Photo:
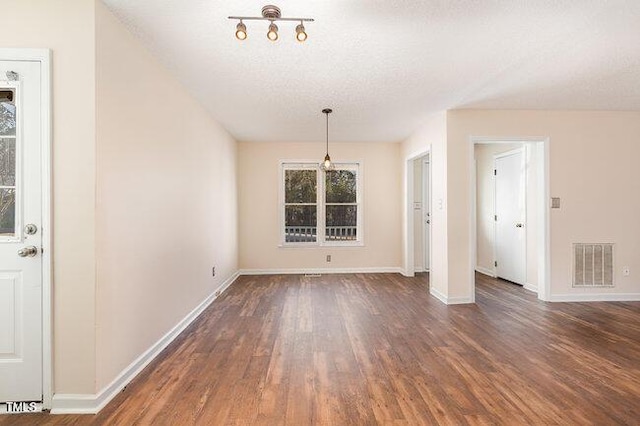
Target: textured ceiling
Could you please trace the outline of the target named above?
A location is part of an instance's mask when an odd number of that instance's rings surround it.
[[[242,141],[323,141],[324,135],[323,107],[333,107],[330,141],[399,141],[409,136],[430,112],[458,108],[535,109],[589,109],[640,110],[640,0],[311,0],[307,1],[275,0],[284,17],[312,17],[317,21],[306,24],[309,40],[302,44],[294,40],[295,23],[279,23],[281,37],[275,44],[266,40],[266,22],[246,21],[249,38],[241,43],[234,36],[236,22],[226,19],[230,15],[258,16],[267,1],[189,0],[102,0],[182,82],[235,138]]]

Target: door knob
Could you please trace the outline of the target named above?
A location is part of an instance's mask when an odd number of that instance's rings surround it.
[[[524,227],[524,224],[520,223],[518,223],[515,225],[517,228],[521,228]]]
[[[33,257],[38,253],[38,249],[34,246],[28,246],[18,251],[18,256],[23,257]]]

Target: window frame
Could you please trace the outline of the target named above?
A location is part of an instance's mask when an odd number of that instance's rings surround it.
[[[363,177],[363,165],[361,161],[342,161],[334,163],[335,170],[350,170],[356,172],[356,203],[348,203],[357,207],[356,239],[343,241],[326,241],[326,186],[325,182],[326,176],[318,161],[281,160],[279,168],[279,247],[286,248],[307,248],[330,247],[355,247],[364,246]],[[317,208],[316,242],[286,242],[285,227],[285,209],[286,205],[285,198],[285,170],[315,170],[317,182],[316,204]],[[330,205],[338,205],[342,203],[330,203]]]

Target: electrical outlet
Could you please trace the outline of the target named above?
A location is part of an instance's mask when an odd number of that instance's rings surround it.
[[[622,272],[624,277],[625,276],[630,276],[630,268],[628,266],[624,266]]]
[[[331,255],[327,255],[326,258],[326,262],[331,262]]]
[[[214,278],[216,274],[215,267],[214,265],[212,268],[212,275]]]

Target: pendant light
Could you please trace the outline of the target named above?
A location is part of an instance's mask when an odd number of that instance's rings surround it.
[[[326,154],[321,166],[322,170],[327,171],[334,170],[335,167],[330,158],[328,145],[329,143],[329,116],[332,112],[332,109],[326,108],[321,111],[326,115]]]

